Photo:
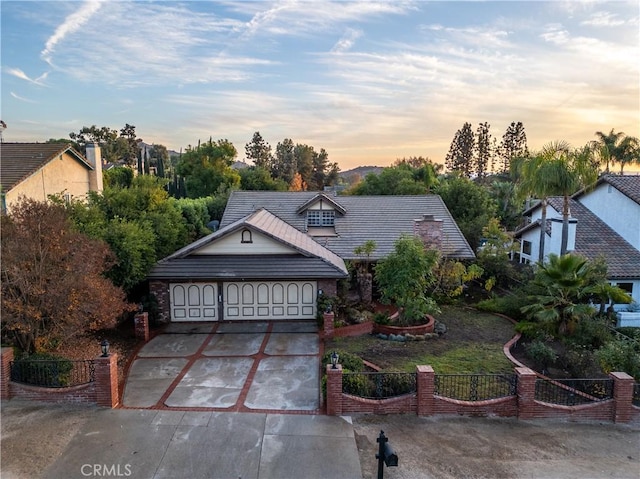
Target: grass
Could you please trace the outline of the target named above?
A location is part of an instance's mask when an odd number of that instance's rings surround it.
[[[335,349],[353,353],[375,364],[388,371],[397,371],[414,372],[416,365],[431,365],[437,373],[444,374],[483,373],[513,373],[513,365],[503,353],[503,346],[515,334],[513,324],[507,320],[490,314],[458,306],[442,306],[442,313],[435,317],[447,326],[447,332],[440,338],[417,342],[411,341],[403,343],[379,339],[370,335],[348,338],[337,338],[326,343],[325,350]]]

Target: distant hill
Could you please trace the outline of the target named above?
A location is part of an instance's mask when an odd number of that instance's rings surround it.
[[[383,169],[383,167],[373,166],[360,166],[353,169],[345,171],[340,171],[339,176],[345,179],[352,178],[356,176],[363,178],[370,173],[379,174]]]

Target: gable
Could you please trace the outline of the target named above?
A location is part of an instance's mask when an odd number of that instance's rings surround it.
[[[295,249],[282,243],[277,241],[270,237],[257,231],[246,228],[242,228],[215,240],[191,252],[190,255],[265,255],[294,254],[299,253]]]

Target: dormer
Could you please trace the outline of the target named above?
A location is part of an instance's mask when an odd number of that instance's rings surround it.
[[[306,215],[306,232],[311,236],[336,236],[335,225],[335,221],[336,215],[345,215],[346,209],[330,197],[323,193],[320,193],[309,200],[297,209],[297,214],[302,215]]]

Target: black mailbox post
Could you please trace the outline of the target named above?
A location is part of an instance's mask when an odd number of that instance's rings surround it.
[[[378,459],[378,472],[377,479],[383,479],[384,463],[389,467],[394,466],[398,466],[398,459],[397,455],[392,448],[388,442],[388,438],[384,435],[384,431],[381,430],[380,434],[376,441],[379,443],[378,454],[376,454],[376,459]]]

